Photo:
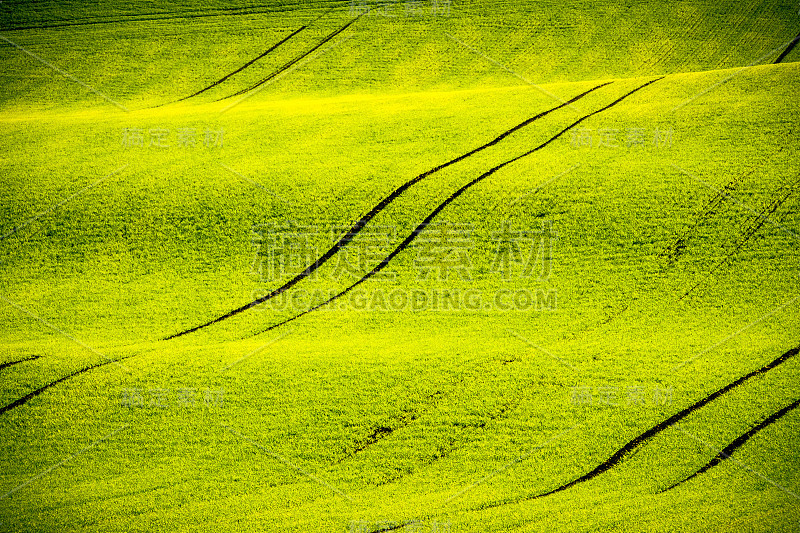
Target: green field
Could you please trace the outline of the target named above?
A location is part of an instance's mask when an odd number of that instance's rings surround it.
[[[800,96],[800,7],[790,2],[447,2],[443,0],[215,4],[186,0],[166,5],[133,0],[114,4],[0,1],[0,196],[0,531],[292,531],[351,532],[800,531]]]

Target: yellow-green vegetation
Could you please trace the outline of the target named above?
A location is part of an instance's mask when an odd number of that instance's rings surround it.
[[[800,527],[800,356],[799,67],[797,6],[787,2],[425,2],[211,3],[185,1],[164,6],[143,2],[80,5],[63,2],[0,2],[0,176],[0,314],[0,531],[660,531],[797,531]]]

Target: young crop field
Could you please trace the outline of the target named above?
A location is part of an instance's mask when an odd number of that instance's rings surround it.
[[[1,0],[0,19],[0,532],[490,532],[800,532],[800,45],[800,5],[786,1],[578,1],[370,0],[275,2],[94,2]]]

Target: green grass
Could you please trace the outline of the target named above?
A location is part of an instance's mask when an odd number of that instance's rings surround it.
[[[255,82],[352,18],[348,4],[230,6],[250,14],[222,15],[219,7],[186,2],[168,9],[184,18],[149,20],[164,9],[132,2],[111,7],[1,4],[0,34],[130,109],[127,113],[10,45],[0,47],[4,69],[0,99],[1,242],[0,363],[39,358],[0,368],[0,408],[90,365],[116,360],[62,381],[0,415],[0,531],[371,531],[416,520],[422,532],[446,524],[454,531],[796,531],[798,527],[798,411],[793,411],[752,437],[726,461],[670,491],[658,493],[702,467],[723,447],[798,397],[799,360],[793,358],[731,390],[653,437],[605,473],[547,497],[533,499],[590,471],[639,434],[798,345],[798,169],[797,51],[775,66],[772,55],[739,71],[797,34],[796,6],[781,3],[707,4],[452,4],[450,17],[364,17],[331,42],[331,49],[233,108],[214,100]],[[369,260],[344,278],[333,259],[285,293],[304,297],[297,307],[260,306],[178,339],[163,338],[212,320],[283,284],[303,267],[289,268],[267,280],[254,273],[254,231],[286,223],[315,228],[308,245],[323,253],[341,233],[402,183],[488,142],[504,131],[606,81],[610,83],[411,187],[372,219],[340,254],[370,250]],[[420,279],[417,261],[436,228],[428,228],[385,268],[391,279],[370,279],[340,300],[268,332],[261,331],[346,288],[386,256],[453,192],[490,169],[529,151],[642,84],[666,76],[592,117],[536,152],[501,168],[448,204],[435,220],[468,229],[470,278]],[[555,232],[550,276],[504,275],[494,267],[500,229],[539,230],[549,220]],[[393,309],[380,295],[472,290],[492,306],[475,309]],[[165,106],[222,77],[332,6],[337,8],[273,54],[197,98]],[[520,292],[554,294],[554,308],[500,309],[494,297]],[[447,33],[538,85],[530,85],[453,40]],[[149,146],[152,129],[169,130],[169,147]],[[205,146],[204,130],[225,131],[222,146]],[[178,130],[196,129],[196,145],[180,146]],[[122,143],[131,130],[143,131],[144,147]],[[616,146],[596,146],[603,130],[614,130]],[[654,147],[654,132],[669,132],[671,142]],[[633,129],[645,135],[643,143],[626,146]],[[592,135],[593,146],[577,146],[578,133]],[[579,390],[593,394],[591,403],[576,400]],[[142,404],[124,405],[134,392]]]

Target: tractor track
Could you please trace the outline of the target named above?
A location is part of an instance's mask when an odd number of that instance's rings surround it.
[[[373,485],[380,486],[394,483],[423,469],[428,467],[434,463],[449,456],[460,445],[465,445],[469,440],[468,431],[480,431],[490,424],[506,418],[510,412],[518,408],[522,404],[525,387],[521,387],[514,392],[518,393],[510,400],[503,403],[498,407],[483,413],[485,419],[477,423],[451,423],[452,429],[448,434],[446,445],[441,447],[434,453],[426,454],[407,471],[398,472],[394,475]],[[437,391],[427,396],[428,403],[418,412],[406,411],[399,417],[394,417],[395,421],[400,420],[400,424],[392,428],[382,426],[375,429],[371,435],[357,448],[332,464],[337,465],[363,451],[397,431],[409,427],[422,416],[436,409],[439,400],[449,395],[441,391]],[[464,382],[466,378],[462,376],[454,385],[458,385]]]
[[[28,402],[31,399],[41,394],[48,389],[58,384],[76,376],[94,369],[100,367],[126,359],[133,356],[128,356],[117,359],[106,361],[82,368],[72,373],[62,377],[35,390],[7,405],[0,408],[0,415],[5,413]]]
[[[697,229],[701,225],[710,219],[717,213],[721,206],[739,187],[744,179],[748,178],[765,165],[775,160],[780,153],[784,150],[785,146],[781,146],[772,157],[759,163],[730,181],[720,189],[717,192],[714,196],[707,201],[698,214],[694,216],[693,222],[677,237],[675,241],[661,251],[657,257],[665,257],[670,262],[675,262],[680,255],[682,255],[687,240]]]
[[[507,418],[510,412],[520,407],[524,399],[529,383],[515,389],[513,394],[509,393],[508,399],[496,408],[483,412],[485,419],[475,423],[451,423],[453,430],[448,436],[447,446],[440,447],[436,453],[428,455],[423,461],[415,464],[413,469],[407,472],[402,472],[377,484],[376,486],[394,483],[427,467],[438,461],[447,457],[459,446],[464,446],[469,442],[468,431],[481,431],[488,425]],[[401,426],[393,429],[395,431],[410,426],[412,422],[437,408],[441,400],[445,398],[450,399],[454,390],[470,378],[475,378],[475,373],[481,374],[486,372],[487,367],[498,362],[495,360],[485,360],[477,363],[469,369],[465,369],[456,380],[450,383],[447,393],[440,390],[430,394],[426,398],[427,402],[424,408],[411,419]],[[345,457],[334,464],[337,464],[350,457]],[[382,437],[388,437],[388,433]]]
[[[249,87],[238,91],[225,97],[221,98],[215,101],[220,101],[235,97],[244,94],[253,90],[284,72],[303,59],[321,47],[356,22],[369,11],[367,11],[360,14],[349,21],[329,34],[308,50],[288,62],[276,70],[266,77]]]
[[[30,357],[14,361],[7,362],[0,364],[0,370],[1,370],[10,366],[14,365],[28,361],[39,359],[41,356],[32,356]]]
[[[663,431],[673,426],[678,422],[697,410],[756,376],[766,373],[794,357],[800,352],[800,346],[789,350],[774,360],[759,368],[737,379],[666,419],[633,438],[609,457],[592,470],[552,490],[532,496],[506,501],[496,502],[479,507],[485,509],[511,504],[538,499],[560,492],[578,484],[591,480],[620,463],[630,454]]]
[[[795,185],[800,184],[800,174],[792,185],[780,187],[788,190],[783,194],[777,194],[770,204],[766,207],[756,216],[754,221],[741,234],[742,238],[730,253],[708,270],[698,282],[697,282],[677,300],[680,301],[687,297],[712,276],[714,272],[730,260],[761,228],[767,221],[772,214],[786,202],[796,191]]]
[[[789,53],[795,48],[797,44],[800,39],[800,32],[787,46],[774,62],[773,64],[777,64],[782,62]]]
[[[734,452],[748,441],[752,437],[765,428],[778,421],[785,415],[800,406],[800,399],[798,399],[787,406],[770,415],[759,423],[744,433],[740,435],[724,448],[713,458],[707,463],[689,476],[660,491],[662,493],[672,489],[685,482],[705,472],[731,456]]]
[[[47,23],[33,24],[0,28],[0,31],[15,31],[49,29],[78,26],[111,25],[123,23],[129,23],[170,20],[179,20],[201,18],[226,17],[257,15],[264,15],[276,13],[283,13],[293,11],[290,6],[285,5],[280,9],[274,9],[274,5],[262,5],[245,8],[217,8],[214,13],[206,10],[169,11],[126,15],[122,14],[113,19],[97,20],[74,20],[64,19]],[[305,7],[309,4],[301,4]]]
[[[347,294],[353,289],[366,281],[386,267],[390,261],[406,248],[429,224],[440,212],[470,188],[505,167],[544,148],[570,130],[587,119],[616,105],[628,97],[640,90],[664,78],[660,77],[647,82],[626,93],[609,104],[580,118],[543,143],[528,151],[496,166],[469,182],[453,193],[440,204],[383,260],[369,272],[360,279],[331,298],[296,315],[275,324],[255,333],[249,336],[258,335],[269,331],[293,321],[330,303]]]
[[[227,74],[218,80],[211,84],[188,96],[181,98],[174,103],[184,101],[199,95],[217,86],[225,81],[232,76],[238,73],[269,54],[307,28],[309,26],[305,25],[299,28],[272,46],[264,52],[235,70]]]
[[[486,145],[474,150],[417,177],[399,188],[383,201],[372,209],[371,215],[367,221],[372,218],[375,214],[382,209],[405,189],[427,176],[438,170],[463,159],[482,149],[498,142],[511,133],[537,119],[559,108],[570,104],[595,90],[613,82],[606,82],[590,89],[573,98],[573,99],[533,117],[505,132]],[[29,400],[61,382],[65,381],[80,374],[101,366],[117,361],[123,360],[134,356],[127,356],[120,359],[101,363],[84,368],[50,383],[5,406],[0,409],[0,415],[12,409],[24,404]],[[538,150],[542,148],[562,135],[567,131],[587,118],[617,104],[628,96],[641,89],[663,78],[659,78],[646,83],[627,93],[610,104],[599,110],[589,114],[580,119],[538,147],[514,159],[513,161]],[[163,340],[168,340],[196,330],[224,319],[228,317],[255,306],[260,302],[256,301],[246,305],[231,313],[222,317],[216,319],[208,323],[169,337]],[[465,190],[469,185],[463,187],[449,199],[445,201],[445,204],[439,206],[438,210],[428,218],[432,218],[451,201]],[[380,269],[384,268],[386,263],[401,250],[395,250],[394,255],[386,259],[379,265]],[[511,162],[506,162],[489,172],[492,173]],[[333,248],[329,252],[331,256],[336,252],[341,245]],[[297,318],[302,315],[298,315],[284,322],[284,323]],[[361,224],[362,228],[366,222],[364,217]],[[363,278],[356,284],[360,284],[367,279]],[[374,269],[373,273],[368,274],[369,277],[378,271]],[[303,315],[315,309],[315,308],[302,313]],[[282,324],[278,324],[269,328],[272,329]],[[355,285],[345,290],[350,291]],[[414,240],[412,236],[408,241]],[[283,287],[284,290],[289,287]],[[416,228],[421,231],[420,227]]]
[[[440,403],[445,399],[450,399],[457,389],[472,376],[483,373],[494,362],[490,360],[483,360],[481,361],[472,361],[472,365],[468,368],[462,368],[461,372],[452,380],[446,383],[442,383],[436,391],[426,395],[422,400],[417,402],[418,408],[407,408],[403,410],[401,415],[391,418],[388,423],[395,425],[391,426],[380,425],[374,428],[371,434],[357,441],[352,450],[345,449],[343,455],[332,464],[338,464],[362,452],[371,446],[388,437],[393,433],[407,427],[424,415],[438,408]],[[510,409],[506,405],[501,414]],[[490,420],[494,420],[497,416],[489,415]]]
[[[279,295],[313,273],[353,239],[369,222],[409,188],[433,174],[459,162],[498,143],[508,136],[550,113],[570,104],[584,97],[594,91],[613,82],[607,82],[596,86],[574,97],[567,102],[542,112],[524,121],[505,131],[490,141],[445,163],[439,165],[425,172],[406,182],[394,190],[357,221],[329,250],[296,276],[266,295],[201,325],[170,336],[164,340],[169,340],[198,330],[231,317]]]
[[[728,384],[683,410],[675,414],[639,435],[618,450],[608,459],[586,474],[557,488],[544,493],[532,496],[498,501],[470,508],[461,511],[480,511],[542,498],[564,490],[582,482],[587,481],[613,467],[625,458],[629,458],[638,453],[642,445],[662,431],[672,426],[686,416],[755,376],[763,374],[796,356],[800,351],[800,346],[789,350],[774,360]],[[796,408],[800,403],[800,399],[769,417],[740,437],[723,450],[729,455],[760,430],[775,422],[790,411]],[[428,513],[423,516],[403,522],[393,529],[398,529],[406,525],[415,523],[424,518],[431,518],[442,513]],[[373,533],[387,530],[377,528]],[[659,491],[664,492],[672,487]]]
[[[707,200],[699,212],[693,218],[692,222],[683,231],[672,236],[675,240],[658,253],[656,257],[664,260],[662,272],[672,267],[679,261],[685,250],[688,241],[696,232],[698,227],[712,219],[724,204],[726,199],[734,199],[733,194],[741,185],[743,180],[749,177],[769,163],[773,162],[786,146],[781,146],[772,157],[752,167],[724,185],[714,196]],[[606,325],[621,316],[630,306],[629,304],[615,311],[599,323],[602,326]],[[637,300],[642,291],[634,290],[635,297]]]

